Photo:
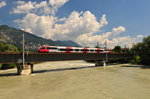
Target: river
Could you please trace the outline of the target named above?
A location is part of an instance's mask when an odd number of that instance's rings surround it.
[[[2,71],[1,69],[0,71],[0,99],[150,99],[150,69],[146,69],[142,68],[143,67],[139,65],[121,64],[110,65],[105,67],[95,67],[93,63],[87,63],[83,61],[62,61],[58,62],[49,62],[41,63],[34,65],[34,72],[32,75],[28,76],[17,76],[16,73],[16,69]]]

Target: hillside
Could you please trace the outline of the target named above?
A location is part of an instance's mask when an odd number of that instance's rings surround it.
[[[66,43],[62,41],[63,42],[59,42],[48,39],[45,39],[41,37],[39,37],[30,33],[22,31],[22,30],[17,29],[10,27],[6,25],[2,25],[1,27],[0,25],[0,42],[4,42],[10,44],[11,44],[19,48],[23,47],[22,46],[22,33],[24,33],[25,39],[25,49],[35,50],[36,49],[40,46],[43,45],[48,45],[63,46],[70,46],[79,45],[75,43],[73,44],[72,42],[74,41],[70,41],[71,43],[66,42],[68,43]]]
[[[56,42],[63,45],[64,46],[71,46],[78,47],[82,47],[80,45],[74,42],[69,40],[67,41],[63,41],[57,40],[59,41],[54,41]]]

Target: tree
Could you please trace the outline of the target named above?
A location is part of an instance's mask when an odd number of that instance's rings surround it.
[[[0,43],[0,52],[18,52],[18,50],[15,46],[1,42]],[[0,68],[3,70],[11,68],[13,68],[17,65],[15,64],[0,64]]]
[[[96,48],[100,48],[99,45],[98,41],[97,44],[95,47]]]
[[[139,57],[138,55],[136,56],[131,60],[129,61],[134,64],[139,64],[141,61],[140,55]]]
[[[121,47],[119,46],[115,46],[113,50],[115,53],[121,53]]]
[[[18,48],[15,47],[15,46],[1,42],[0,43],[0,52],[18,52]]]
[[[137,43],[136,46],[135,44],[131,50],[134,55],[137,56],[138,55],[141,59],[141,63],[147,65],[149,65],[150,63],[150,36],[149,36],[145,38],[144,37],[143,42]]]

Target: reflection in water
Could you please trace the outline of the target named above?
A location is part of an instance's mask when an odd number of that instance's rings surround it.
[[[16,70],[12,70],[0,71],[0,99],[150,99],[150,83],[149,85],[150,79],[150,69],[142,69],[141,66],[131,65],[127,64],[117,65],[111,65],[104,68],[102,67],[95,67],[93,63],[87,63],[83,61],[65,61],[61,62],[51,62],[36,64],[34,67],[34,74],[30,76],[16,76]]]

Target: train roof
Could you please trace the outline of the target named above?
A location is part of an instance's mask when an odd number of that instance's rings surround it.
[[[66,48],[67,47],[67,48],[80,49],[86,48],[89,49],[105,49],[103,48],[97,48],[85,47],[75,47],[65,46],[54,46],[46,45],[42,45],[44,46],[40,46],[39,48],[44,47],[53,47],[62,48]]]

